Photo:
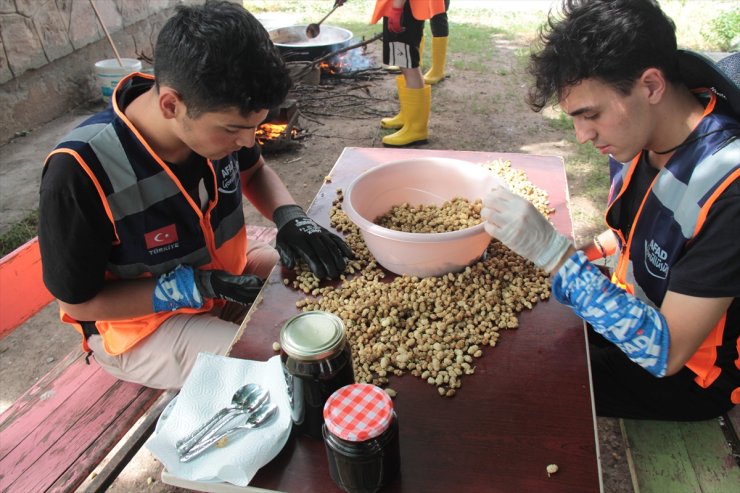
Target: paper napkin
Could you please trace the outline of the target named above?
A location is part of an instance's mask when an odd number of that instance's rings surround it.
[[[200,353],[194,367],[173,404],[160,418],[156,430],[145,445],[163,464],[170,474],[186,480],[215,482],[222,481],[246,487],[259,469],[275,457],[284,446],[290,434],[291,418],[286,385],[279,356],[275,356],[264,362],[232,358],[204,353]],[[230,440],[228,445],[222,448],[213,447],[188,463],[181,463],[174,444],[184,437],[222,408],[229,405],[235,390],[248,383],[258,383],[270,391],[270,401],[279,407],[270,421],[257,428],[242,431]]]

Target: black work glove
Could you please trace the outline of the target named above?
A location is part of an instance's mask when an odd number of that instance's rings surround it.
[[[342,6],[345,2],[347,0],[336,0],[334,4],[335,7]]]
[[[254,302],[260,291],[264,281],[255,275],[235,275],[225,271],[219,270],[194,270],[195,285],[204,298],[221,299],[245,305],[249,305]]]
[[[322,279],[334,279],[344,272],[348,259],[354,259],[354,254],[347,244],[338,236],[324,228],[308,217],[299,205],[284,205],[276,209],[273,214],[273,220],[278,228],[276,240],[276,248],[279,253],[282,264],[292,270],[298,257],[304,260],[313,274]]]

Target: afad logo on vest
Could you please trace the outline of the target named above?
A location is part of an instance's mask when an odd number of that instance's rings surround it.
[[[154,255],[172,250],[179,247],[178,238],[175,223],[172,224],[145,234],[145,240],[148,251],[150,255]]]
[[[231,157],[229,157],[229,162],[220,169],[220,184],[218,188],[219,192],[227,194],[236,193],[239,189],[239,175],[237,162]]]
[[[648,272],[654,277],[661,279],[666,279],[669,271],[669,266],[666,261],[667,257],[667,252],[663,249],[652,239],[649,242],[645,240],[645,265]]]

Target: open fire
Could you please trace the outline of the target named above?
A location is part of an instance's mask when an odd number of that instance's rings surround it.
[[[304,137],[300,129],[295,126],[298,114],[297,101],[288,99],[281,106],[269,112],[265,122],[258,126],[255,134],[257,142],[262,146],[263,151],[269,152],[282,150]]]
[[[364,50],[358,48],[346,52],[340,53],[327,60],[322,61],[319,65],[322,76],[329,76],[350,75],[373,67],[374,63],[370,58],[365,55]]]
[[[365,47],[367,43],[379,38],[379,34],[368,41],[363,41],[362,49],[358,46],[352,49],[319,57],[311,62],[293,61],[286,61],[294,82],[302,82],[295,85],[293,94],[300,99],[301,94],[305,94],[305,88],[323,85],[320,80],[327,79],[334,79],[328,85],[333,86],[342,79],[365,79],[372,76],[373,71],[381,70],[368,55]],[[270,111],[264,123],[258,126],[256,133],[256,139],[264,152],[275,152],[284,150],[307,136],[307,132],[296,126],[298,114],[298,102],[294,99],[288,99],[281,106]],[[308,108],[316,107],[315,101],[308,101]],[[322,105],[321,97],[317,101]],[[302,109],[306,109],[302,100]],[[309,90],[315,92],[315,88]]]
[[[288,127],[287,123],[283,124],[269,123],[263,123],[256,129],[256,138],[259,143],[262,144],[267,141],[271,140],[275,140],[286,136]],[[294,127],[291,130],[291,137],[295,137],[298,133],[298,129]]]

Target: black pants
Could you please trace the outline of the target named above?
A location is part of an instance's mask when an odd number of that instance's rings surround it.
[[[383,64],[395,64],[405,68],[418,68],[420,62],[419,47],[423,34],[425,21],[413,18],[410,2],[405,2],[401,20],[404,31],[400,33],[391,33],[388,29],[388,17],[383,17]],[[435,15],[429,20],[433,37],[445,37],[449,35],[447,13],[449,6],[449,0],[445,0],[445,12]],[[403,51],[390,54],[393,47],[390,43],[404,43],[403,47],[396,46],[396,50]]]
[[[430,19],[430,29],[433,37],[448,37],[449,33],[448,20],[447,12],[449,11],[450,0],[445,0],[445,12],[438,14],[434,16]]]
[[[393,33],[388,30],[388,17],[383,17],[383,64],[397,65],[404,68],[415,68],[419,67],[420,58],[419,55],[419,45],[423,36],[424,24],[425,20],[418,20],[413,17],[409,1],[405,2],[401,22],[404,29],[401,33]]]
[[[720,385],[714,385],[707,389],[702,388],[694,382],[695,374],[685,367],[677,374],[662,378],[655,377],[640,366],[629,359],[621,350],[598,334],[590,326],[588,332],[591,369],[593,380],[596,415],[605,416],[638,419],[693,421],[715,418],[729,411],[733,406],[729,397],[729,391]]]

